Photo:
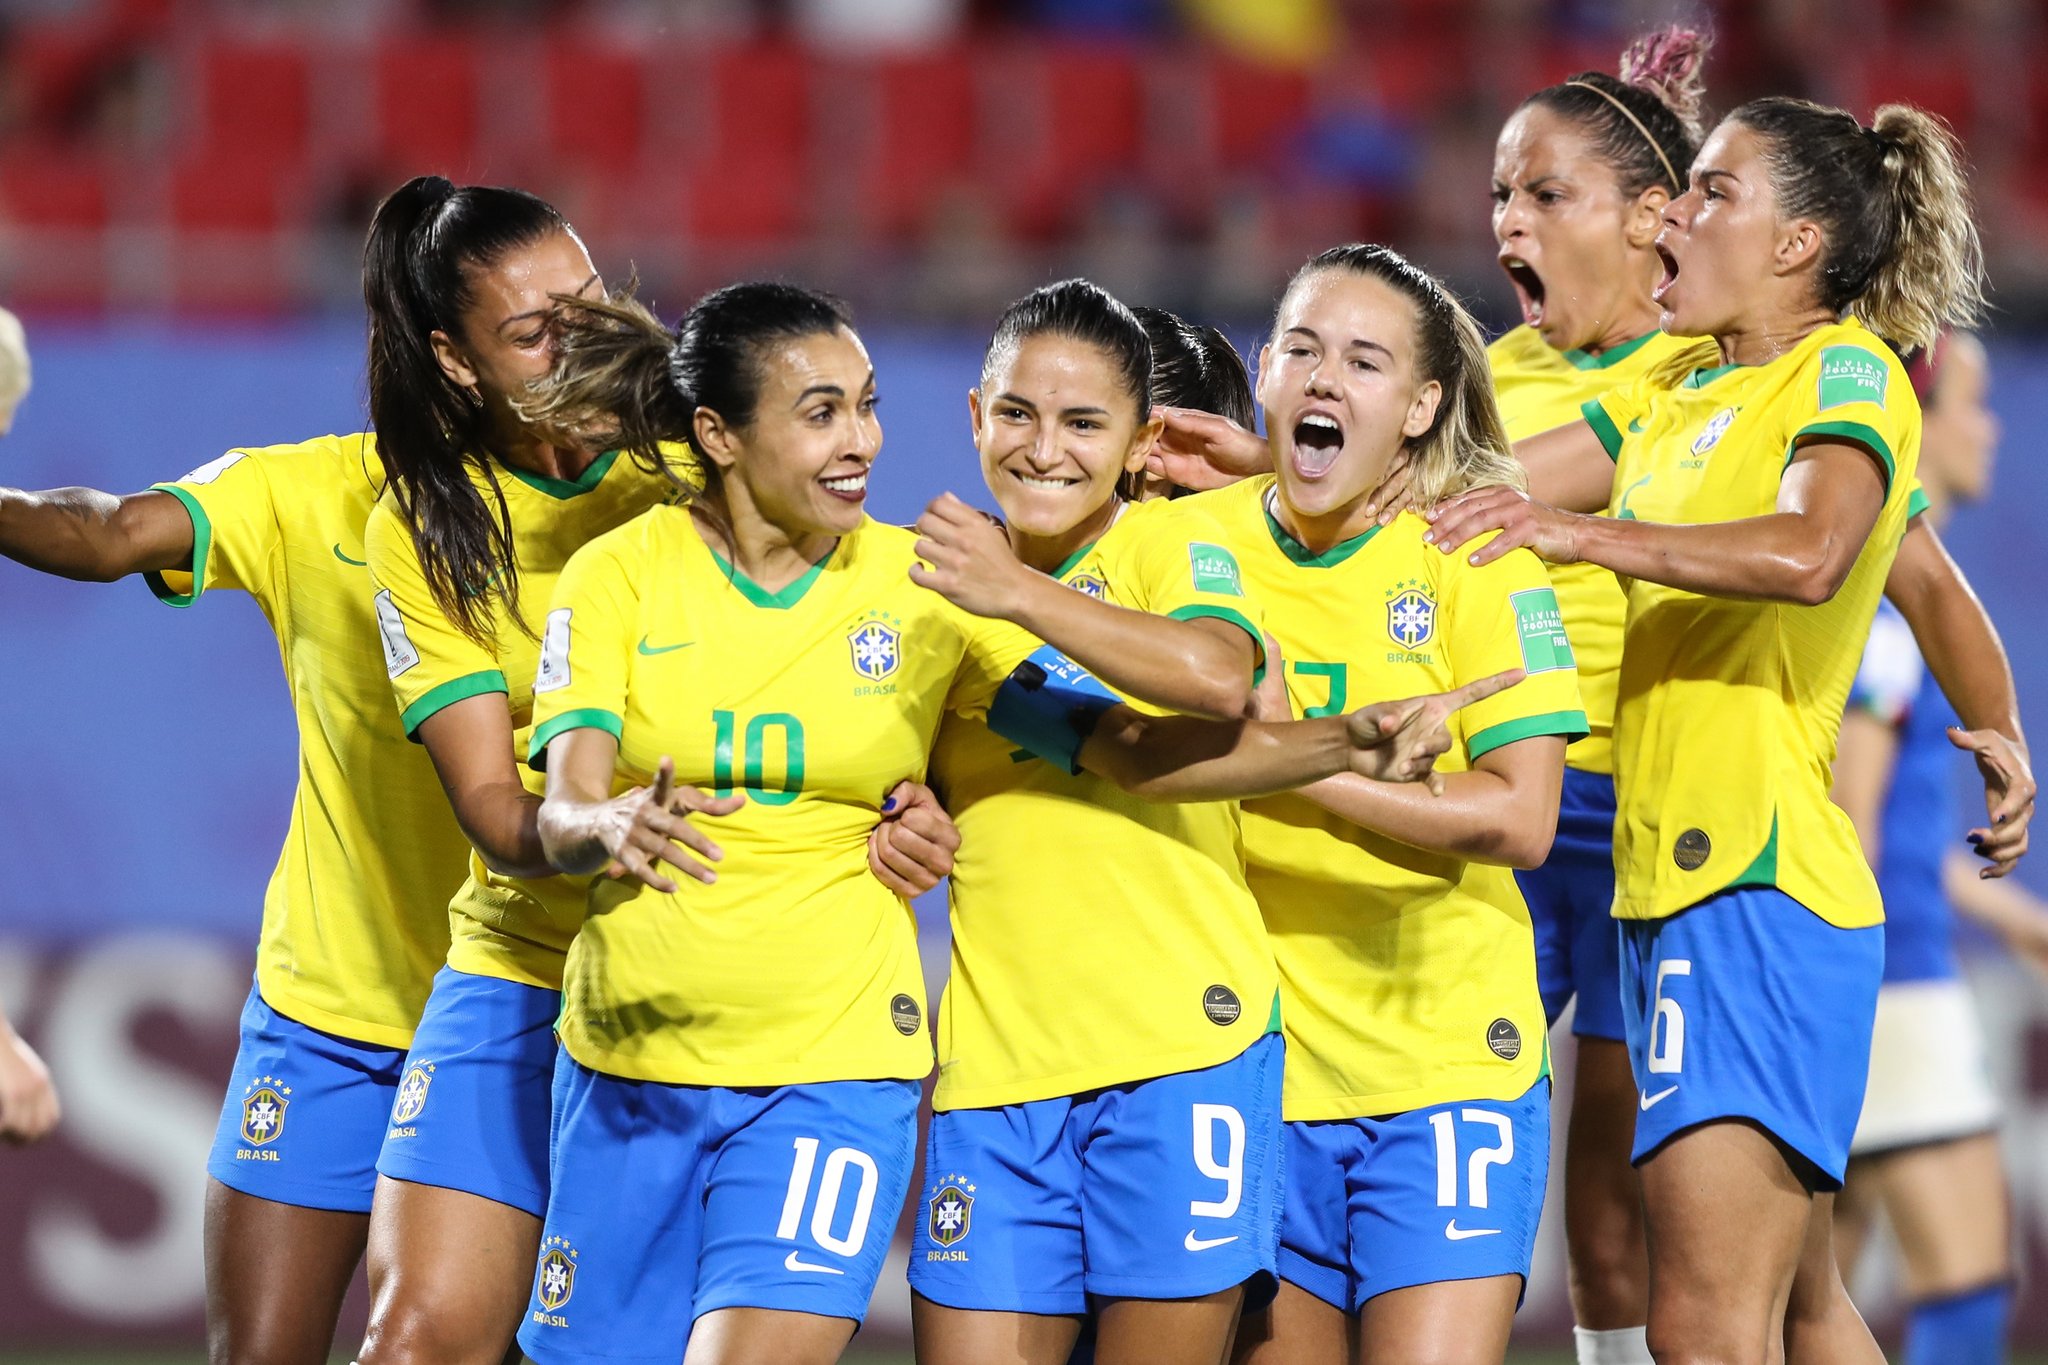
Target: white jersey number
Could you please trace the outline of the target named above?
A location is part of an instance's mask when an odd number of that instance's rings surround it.
[[[1511,1120],[1505,1115],[1486,1109],[1466,1107],[1455,1116],[1448,1110],[1432,1113],[1428,1119],[1435,1133],[1437,1169],[1437,1202],[1440,1207],[1460,1207],[1458,1147],[1456,1127],[1458,1122],[1490,1128],[1498,1139],[1494,1145],[1476,1148],[1470,1151],[1465,1175],[1470,1208],[1488,1208],[1488,1171],[1491,1166],[1509,1164],[1515,1154]]]
[[[809,1225],[812,1236],[821,1248],[844,1257],[859,1254],[868,1231],[880,1177],[874,1160],[862,1150],[841,1146],[827,1155]],[[797,1240],[804,1207],[808,1201],[821,1141],[813,1136],[794,1139],[794,1164],[776,1236],[780,1240]],[[845,1236],[834,1235],[839,1203],[848,1170],[858,1170],[860,1182]]]
[[[1236,1212],[1241,1201],[1246,1134],[1244,1121],[1239,1111],[1228,1105],[1197,1103],[1192,1106],[1194,1162],[1203,1177],[1224,1182],[1224,1195],[1219,1201],[1192,1200],[1189,1213],[1195,1217],[1229,1218]],[[1216,1138],[1220,1127],[1224,1140],[1224,1151],[1221,1161],[1216,1155]]]

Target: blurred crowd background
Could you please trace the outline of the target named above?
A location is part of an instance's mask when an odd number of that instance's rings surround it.
[[[1944,114],[1968,142],[2005,318],[2048,323],[2048,29],[2039,0],[1738,0],[1686,9],[1647,0],[4,0],[0,24],[0,296],[24,310],[270,316],[352,304],[362,233],[379,194],[419,169],[532,188],[567,208],[610,273],[635,265],[657,301],[678,309],[702,289],[741,273],[785,271],[844,292],[865,316],[984,325],[1017,291],[1052,273],[1086,273],[1126,297],[1240,322],[1262,315],[1285,268],[1328,242],[1357,236],[1393,242],[1451,278],[1491,317],[1508,307],[1487,228],[1489,150],[1502,115],[1530,90],[1578,70],[1611,67],[1632,32],[1679,17],[1709,24],[1719,41],[1706,73],[1716,109],[1764,92],[1803,94],[1860,110],[1904,98]]]

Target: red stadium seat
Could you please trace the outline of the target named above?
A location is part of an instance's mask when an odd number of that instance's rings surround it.
[[[859,73],[871,97],[872,118],[871,161],[858,169],[859,192],[878,227],[897,235],[920,227],[934,201],[945,188],[970,174],[975,153],[976,106],[972,67],[963,52],[951,51],[886,59]]]
[[[617,174],[634,164],[641,152],[647,128],[647,85],[645,65],[640,55],[626,48],[593,44],[566,33],[549,37],[543,57],[547,128],[545,144],[548,155],[577,167]]]
[[[103,230],[110,217],[107,168],[102,158],[75,146],[17,139],[0,154],[0,212],[8,226],[44,229]]]
[[[230,40],[206,44],[195,53],[197,116],[190,143],[217,155],[230,154],[273,167],[299,163],[306,154],[311,116],[310,71],[305,50],[286,43],[246,43]]]
[[[171,172],[169,204],[171,223],[179,229],[218,232],[271,232],[284,225],[297,203],[295,171],[233,150],[201,151],[176,163]]]
[[[1859,95],[1852,111],[1867,122],[1879,105],[1900,102],[1914,105],[1942,116],[1960,134],[1967,137],[1979,109],[1978,77],[1969,53],[1939,45],[1915,44],[1911,50],[1896,47],[1872,57],[1862,68]]]
[[[446,34],[409,34],[386,40],[374,54],[375,152],[394,175],[441,173],[459,182],[474,178],[482,169],[477,165],[480,116],[479,54],[474,40]]]
[[[1301,70],[1263,65],[1220,53],[1207,56],[1205,67],[1208,106],[1213,125],[1213,147],[1221,168],[1227,171],[1254,169],[1271,158],[1277,148],[1300,129],[1307,117],[1310,91],[1308,75]]]
[[[723,48],[711,54],[707,69],[697,66],[686,78],[704,82],[709,120],[687,177],[684,217],[694,238],[713,242],[776,239],[791,235],[801,225],[806,173],[809,167],[813,70],[801,50],[783,43],[756,43]]]

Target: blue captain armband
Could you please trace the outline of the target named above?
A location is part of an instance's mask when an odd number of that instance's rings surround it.
[[[990,730],[1005,740],[1071,773],[1079,773],[1078,752],[1104,713],[1123,700],[1072,659],[1049,645],[1043,645],[1017,667],[999,688],[985,720]]]

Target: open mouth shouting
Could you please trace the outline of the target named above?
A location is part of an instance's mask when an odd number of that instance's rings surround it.
[[[1508,276],[1518,298],[1524,323],[1533,328],[1540,327],[1544,316],[1545,285],[1537,271],[1519,256],[1505,255],[1500,258],[1500,263]]]
[[[1319,479],[1326,475],[1335,463],[1344,446],[1344,431],[1336,416],[1325,412],[1313,411],[1300,416],[1292,430],[1291,459],[1294,472],[1305,480]]]
[[[1679,266],[1675,256],[1661,237],[1654,243],[1662,268],[1662,275],[1651,296],[1660,303],[1664,303],[1668,292],[1677,279],[1679,272]]]

